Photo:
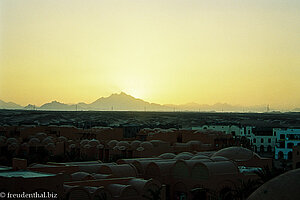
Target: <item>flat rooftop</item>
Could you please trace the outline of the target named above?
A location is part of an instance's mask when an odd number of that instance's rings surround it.
[[[38,172],[28,171],[7,171],[3,172],[0,172],[0,177],[5,177],[10,178],[14,177],[31,178],[44,177],[48,177],[57,176],[54,174],[42,173]]]

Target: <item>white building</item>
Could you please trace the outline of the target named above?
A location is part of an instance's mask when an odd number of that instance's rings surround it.
[[[244,129],[244,128],[234,125],[204,125],[200,127],[192,127],[192,130],[210,130],[222,132],[226,134],[232,134],[234,138],[235,137],[238,137],[245,136]]]
[[[276,133],[275,129],[268,127],[256,128],[252,127],[250,134],[250,140],[254,151],[257,152],[263,153],[266,152],[273,152],[275,151],[276,141]]]
[[[262,127],[260,128],[252,126],[246,126],[242,127],[235,125],[204,125],[200,127],[194,127],[191,129],[196,130],[211,130],[223,132],[227,134],[232,134],[234,138],[240,138],[244,136],[245,137],[250,140],[251,143],[254,151],[257,152],[263,153],[264,152],[273,152],[275,151],[276,139],[276,132],[273,128],[269,127]]]
[[[276,129],[275,132],[277,139],[277,143],[275,147],[275,159],[292,159],[292,150],[293,146],[298,146],[296,145],[300,144],[300,129]]]

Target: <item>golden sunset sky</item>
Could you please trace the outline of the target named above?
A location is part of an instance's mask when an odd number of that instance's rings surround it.
[[[178,104],[192,102],[204,104],[224,103],[246,105],[269,104],[274,107],[287,108],[300,106],[300,0],[294,0],[165,0],[45,0],[0,0],[0,99],[26,105],[30,103],[38,105],[55,100],[66,103],[91,102],[101,97],[122,91],[147,101],[164,104],[169,103]]]

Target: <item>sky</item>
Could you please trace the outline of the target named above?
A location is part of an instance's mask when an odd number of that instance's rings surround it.
[[[294,0],[170,0],[49,0],[0,0],[0,100],[12,101],[22,105],[33,104],[38,105],[55,100],[65,103],[92,102],[101,97],[122,91],[138,98],[161,104],[179,104],[193,102],[202,104],[227,103],[235,105],[262,105],[268,104],[272,107],[285,108],[300,107],[300,0]]]

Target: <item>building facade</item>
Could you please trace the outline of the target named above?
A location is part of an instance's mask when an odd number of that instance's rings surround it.
[[[275,150],[275,159],[292,159],[293,156],[292,155],[293,147],[298,145],[299,143],[300,145],[300,129],[276,129],[277,145],[276,143]]]

